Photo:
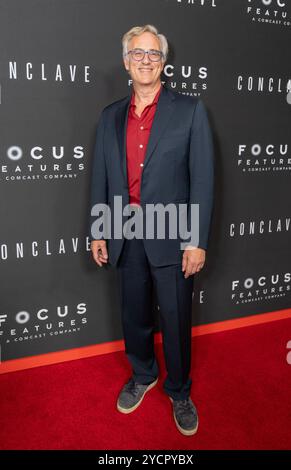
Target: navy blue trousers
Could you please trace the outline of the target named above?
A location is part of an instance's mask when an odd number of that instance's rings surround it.
[[[121,303],[122,324],[125,346],[125,352],[133,370],[133,377],[136,382],[146,384],[152,382],[159,374],[159,369],[154,350],[154,311],[152,301],[154,288],[160,309],[160,324],[163,342],[163,350],[167,372],[167,376],[163,384],[164,391],[174,399],[185,399],[189,397],[192,381],[190,377],[191,359],[192,296],[193,288],[193,275],[185,279],[181,264],[158,267],[151,265],[145,251],[142,239],[125,239],[117,266]]]

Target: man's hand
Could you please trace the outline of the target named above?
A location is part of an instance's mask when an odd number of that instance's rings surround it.
[[[187,278],[191,275],[195,274],[195,273],[200,271],[204,265],[206,252],[204,249],[196,247],[191,247],[193,246],[189,245],[185,248],[183,255],[182,264],[182,271],[184,272],[185,271],[184,277]]]
[[[91,243],[91,249],[95,263],[96,262],[101,268],[103,264],[108,262],[108,254],[106,244],[106,240],[92,240]]]

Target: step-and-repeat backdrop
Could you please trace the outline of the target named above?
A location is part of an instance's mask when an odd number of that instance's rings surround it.
[[[87,230],[91,167],[96,125],[103,107],[129,94],[131,84],[122,62],[121,38],[132,26],[152,24],[169,39],[170,53],[162,75],[164,85],[182,94],[201,97],[206,105],[215,141],[216,174],[214,211],[206,266],[194,277],[193,326],[286,309],[290,306],[290,256],[291,82],[290,58],[291,2],[284,0],[0,0],[0,276],[0,336],[1,362],[122,339],[117,273],[113,267],[98,268],[91,256]],[[154,299],[156,314],[156,331],[160,331],[158,308]]]

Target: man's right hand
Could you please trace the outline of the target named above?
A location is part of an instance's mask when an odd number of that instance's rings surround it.
[[[91,249],[95,263],[96,262],[101,268],[103,264],[108,262],[108,254],[106,244],[106,240],[92,240],[91,243]]]

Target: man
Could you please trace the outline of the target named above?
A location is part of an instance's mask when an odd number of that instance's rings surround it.
[[[132,80],[132,91],[130,95],[104,108],[98,123],[92,174],[90,232],[92,256],[99,266],[109,262],[117,268],[120,282],[122,321],[126,353],[133,370],[132,376],[122,389],[117,400],[117,409],[123,413],[130,413],[139,406],[146,392],[156,385],[159,371],[154,352],[154,321],[151,300],[154,287],[156,292],[160,310],[164,355],[168,374],[162,387],[172,402],[173,415],[178,430],[185,435],[193,435],[198,429],[198,417],[197,410],[190,397],[191,380],[190,376],[193,275],[204,267],[213,202],[213,142],[205,107],[201,99],[186,96],[167,89],[161,82],[161,75],[168,53],[167,39],[152,25],[133,28],[122,37],[124,65]],[[179,205],[199,205],[199,240],[195,245],[192,236],[185,250],[181,249],[181,235],[173,238],[169,235],[170,223],[164,222],[166,236],[150,238],[145,236],[130,238],[128,229],[121,237],[113,236],[108,226],[117,225],[118,214],[128,203],[134,214],[142,212],[140,220],[144,221],[147,207],[155,203]],[[113,212],[103,221],[107,228],[105,235],[99,236],[96,231],[96,211],[92,208],[97,204],[107,204]],[[116,208],[114,196],[122,197],[121,207]]]

